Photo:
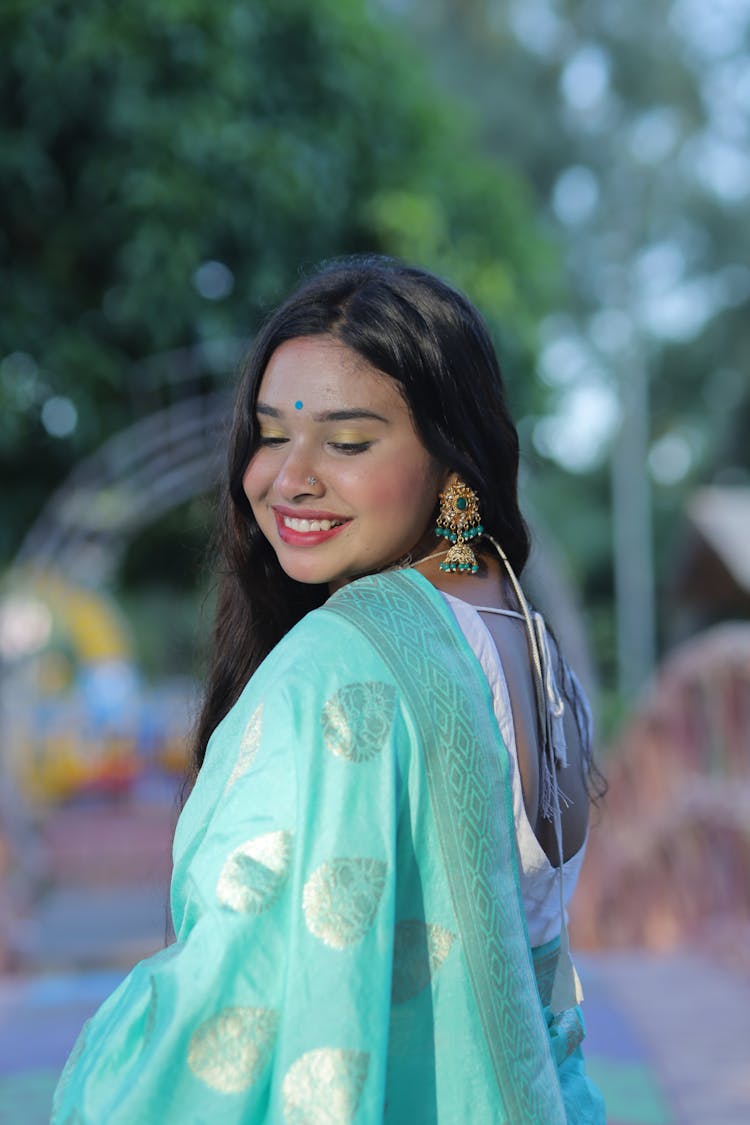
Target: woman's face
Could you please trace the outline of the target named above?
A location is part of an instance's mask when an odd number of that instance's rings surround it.
[[[245,472],[242,485],[258,524],[273,547],[284,571],[298,582],[328,584],[332,591],[360,576],[392,564],[418,545],[430,528],[437,496],[449,475],[424,448],[395,382],[368,364],[352,350],[328,336],[314,336],[288,340],[273,353],[261,381],[256,409],[261,441]]]

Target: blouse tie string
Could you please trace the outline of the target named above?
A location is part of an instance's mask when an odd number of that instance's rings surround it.
[[[569,802],[558,786],[557,769],[567,767],[567,754],[563,722],[564,703],[553,674],[546,627],[540,614],[531,611],[517,578],[504,551],[493,537],[485,533],[484,538],[491,542],[503,563],[521,609],[525,624],[534,674],[535,690],[544,744],[541,766],[541,811],[543,816],[552,822],[555,834],[558,860],[557,877],[559,889],[561,922],[560,949],[552,989],[550,1005],[553,1016],[583,1001],[583,991],[571,957],[565,907],[564,886],[564,857],[561,815],[561,801]]]

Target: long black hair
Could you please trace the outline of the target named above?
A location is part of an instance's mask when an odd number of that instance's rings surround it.
[[[201,768],[209,735],[238,698],[250,675],[291,627],[328,597],[327,587],[298,583],[285,574],[255,521],[241,481],[260,440],[255,410],[259,386],[272,354],[290,339],[326,335],[345,345],[398,384],[424,446],[440,465],[455,471],[479,494],[484,527],[502,546],[517,574],[522,572],[530,550],[529,534],[519,508],[517,492],[519,445],[494,347],[480,315],[465,297],[433,275],[387,258],[367,256],[328,263],[308,279],[273,313],[259,333],[244,366],[237,394],[229,445],[228,478],[222,506],[221,545],[223,560],[207,692],[194,737],[193,775]]]

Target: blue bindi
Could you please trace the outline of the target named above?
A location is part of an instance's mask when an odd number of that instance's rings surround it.
[[[303,407],[303,403],[301,400],[297,400],[294,404],[295,409],[300,411]]]

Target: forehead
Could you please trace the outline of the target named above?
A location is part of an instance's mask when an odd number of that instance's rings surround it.
[[[330,410],[334,406],[378,407],[393,412],[408,411],[396,382],[370,364],[346,345],[328,336],[296,338],[285,342],[273,352],[260,382],[258,399],[267,405],[301,414]]]

